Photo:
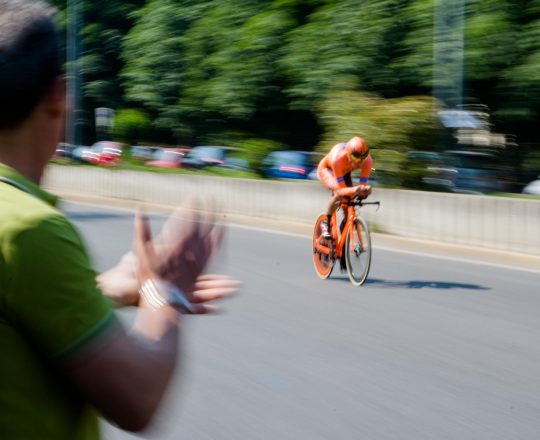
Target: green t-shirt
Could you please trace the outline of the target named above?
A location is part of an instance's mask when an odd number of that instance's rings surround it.
[[[56,199],[9,167],[0,164],[0,345],[1,349],[0,372],[0,439],[38,439],[71,440],[99,438],[98,418],[95,412],[66,380],[59,366],[63,360],[90,340],[116,320],[110,301],[106,299],[96,285],[96,276],[80,236],[63,214],[54,207]]]

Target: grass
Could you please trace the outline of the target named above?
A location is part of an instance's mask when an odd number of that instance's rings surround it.
[[[504,197],[521,199],[538,200],[540,197],[539,195],[534,195],[519,193],[492,193],[494,194],[489,194],[491,195],[500,197]]]
[[[132,159],[122,159],[119,165],[105,168],[112,170],[129,170],[149,172],[155,173],[170,174],[201,175],[229,177],[236,178],[258,179],[262,178],[257,173],[221,167],[208,167],[200,169],[167,168],[147,166],[143,162]],[[97,165],[75,161],[71,159],[59,157],[54,157],[49,162],[60,165],[72,165],[88,167],[96,167]]]

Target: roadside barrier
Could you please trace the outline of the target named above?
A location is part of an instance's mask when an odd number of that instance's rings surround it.
[[[63,166],[52,164],[48,167],[43,184],[48,190],[168,205],[177,205],[194,195],[214,198],[226,213],[276,220],[312,224],[328,203],[329,193],[316,181],[278,181],[228,178],[198,175],[189,175],[116,170],[94,167]],[[513,198],[384,189],[374,187],[371,199],[381,201],[381,208],[376,213],[374,208],[364,208],[362,213],[375,230],[401,236],[529,254],[540,255],[540,200],[529,200]]]

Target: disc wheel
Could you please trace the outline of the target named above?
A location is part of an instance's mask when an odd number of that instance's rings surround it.
[[[332,239],[325,239],[321,237],[322,230],[321,223],[326,218],[325,214],[318,217],[315,225],[313,233],[312,249],[314,266],[317,274],[321,279],[327,279],[332,272],[335,261],[333,257],[334,251],[334,244]],[[321,246],[329,250],[328,254],[317,250]]]
[[[347,272],[351,282],[356,286],[362,285],[365,281],[369,273],[371,261],[371,239],[366,221],[362,218],[357,218],[354,223],[351,234],[350,230],[345,243],[345,249],[344,249]]]

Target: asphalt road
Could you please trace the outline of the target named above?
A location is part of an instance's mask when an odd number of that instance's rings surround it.
[[[354,288],[339,270],[327,281],[318,280],[312,267],[309,238],[230,226],[222,252],[211,269],[228,273],[245,282],[241,294],[223,304],[225,312],[215,316],[186,317],[182,371],[173,383],[155,429],[136,438],[104,425],[104,439],[272,440],[349,440],[540,439],[540,273],[396,252],[375,248],[370,276],[364,287]],[[132,213],[80,204],[66,204],[66,211],[83,233],[99,270],[111,266],[131,244]],[[156,229],[164,218],[156,216],[151,219]],[[133,311],[124,311],[123,316],[128,324]]]

